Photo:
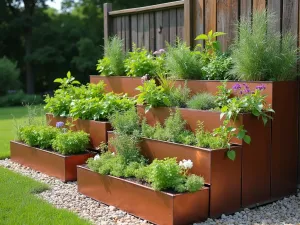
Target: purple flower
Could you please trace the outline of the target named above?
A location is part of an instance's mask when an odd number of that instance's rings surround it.
[[[154,52],[152,53],[157,56],[158,56],[166,52],[164,49],[160,49]]]
[[[239,83],[235,83],[237,84],[234,84],[232,88],[235,92],[241,89],[242,88],[240,84]]]
[[[251,91],[248,85],[244,83],[243,84],[244,88],[244,92],[243,90],[244,94],[248,94],[252,92]]]
[[[141,76],[141,81],[143,85],[145,81],[146,83],[147,79],[148,81],[150,77],[149,78],[149,74],[144,75],[142,78]]]
[[[261,91],[266,89],[266,86],[262,84],[257,86],[256,85],[256,90],[260,90]]]
[[[60,122],[62,121],[56,123],[56,128],[60,128],[64,127],[65,123],[64,125],[64,122]]]

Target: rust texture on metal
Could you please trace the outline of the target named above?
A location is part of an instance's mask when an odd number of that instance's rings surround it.
[[[270,188],[270,181],[271,173],[270,169],[271,149],[271,125],[270,121],[265,127],[262,121],[251,115],[245,114],[242,118],[242,123],[247,131],[251,138],[251,142],[250,145],[243,143],[242,166],[242,207],[249,207],[262,202],[269,200],[271,191]]]
[[[142,85],[140,77],[134,77],[116,76],[112,76],[108,77],[96,75],[91,75],[90,78],[90,83],[98,84],[101,80],[102,81],[106,84],[105,88],[106,92],[123,93],[127,93],[128,97],[133,97],[139,93],[140,92],[135,89],[139,86]]]
[[[93,157],[95,153],[88,152],[83,154],[77,155],[65,156],[58,153],[48,151],[37,148],[31,147],[22,143],[12,141],[10,142],[11,160],[28,167],[46,174],[50,176],[56,177],[65,182],[70,181],[75,181],[77,178],[77,173],[76,166],[79,165],[84,164],[88,158]]]
[[[299,109],[298,82],[294,81],[290,81],[288,82],[274,82],[273,87],[273,108],[275,111],[274,118],[272,122],[272,147],[271,170],[271,190],[272,198],[277,199],[289,195],[297,193],[297,163],[299,158],[298,155],[298,111]]]
[[[90,144],[89,148],[96,150],[97,150],[102,141],[106,143],[108,139],[107,135],[107,131],[111,130],[112,128],[109,122],[105,122],[90,120],[83,120],[79,119],[75,120],[72,120],[72,118],[60,117],[55,117],[54,118],[52,114],[46,114],[46,117],[48,124],[52,126],[56,126],[56,122],[61,121],[66,122],[68,121],[74,125],[71,129],[74,131],[78,131],[81,130],[89,134],[90,134]]]
[[[241,208],[241,164],[242,150],[241,146],[235,146],[231,149],[236,151],[236,157],[235,161],[231,161],[226,155],[227,149],[212,150],[190,146],[144,138],[140,145],[141,149],[141,154],[145,156],[150,162],[157,158],[158,159],[163,159],[167,157],[176,157],[178,162],[184,159],[189,159],[193,161],[193,167],[190,171],[190,173],[203,176],[206,183],[210,185],[210,217],[217,217],[224,213],[233,213]],[[113,138],[114,136],[113,132],[109,132],[109,138]],[[113,147],[109,145],[109,150],[114,152],[115,151]]]
[[[129,213],[147,220],[156,224],[165,225],[183,225],[205,220],[208,216],[209,206],[209,189],[205,188],[200,191],[192,193],[176,194],[172,194],[156,191],[148,187],[119,178],[99,174],[90,170],[83,166],[78,166],[78,191],[83,194],[94,199],[106,204],[114,206]]]

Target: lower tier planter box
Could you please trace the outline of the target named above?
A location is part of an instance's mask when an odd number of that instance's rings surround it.
[[[232,125],[238,127],[242,124],[252,138],[250,146],[238,139],[233,139],[231,142],[242,145],[243,149],[242,162],[242,207],[249,207],[269,201],[272,199],[271,194],[271,165],[272,161],[271,156],[271,146],[272,142],[271,137],[271,121],[264,127],[262,120],[259,120],[250,114],[240,114],[237,121]],[[220,112],[188,109],[189,108],[179,108],[182,118],[187,121],[187,128],[193,131],[195,131],[197,127],[197,122],[200,121],[204,122],[205,129],[211,131],[222,124],[220,120]],[[163,123],[170,114],[170,111],[175,111],[175,108],[161,107],[150,109],[146,114],[145,111],[144,106],[138,105],[137,110],[141,117],[145,117],[150,125],[153,125],[157,122]]]
[[[64,182],[77,180],[77,173],[76,166],[79,165],[84,164],[88,158],[93,157],[96,153],[88,152],[82,154],[66,156],[58,153],[40,149],[39,148],[31,147],[25,144],[18,142],[10,141],[11,160],[20,164],[54,177],[58,178]]]
[[[167,157],[177,157],[178,162],[184,159],[189,159],[193,161],[193,167],[190,172],[194,174],[203,176],[206,182],[210,187],[210,217],[217,217],[224,213],[232,213],[238,211],[241,207],[241,185],[242,168],[241,159],[242,157],[241,146],[233,146],[232,148],[236,153],[236,157],[235,161],[230,160],[226,155],[227,149],[222,149],[212,150],[168,142],[161,141],[145,138],[144,138],[140,145],[142,154],[151,162],[156,158],[159,159],[163,159]],[[113,139],[114,134],[109,131],[109,136]],[[111,145],[109,150],[114,151]]]
[[[103,203],[114,206],[129,213],[159,225],[186,225],[205,220],[208,216],[209,207],[209,188],[205,188],[199,191],[193,193],[173,194],[156,191],[151,188],[123,179],[110,176],[102,175],[92,171],[84,166],[77,166],[78,180],[78,191],[83,194]]]
[[[112,129],[110,124],[109,122],[105,122],[90,120],[81,120],[83,119],[72,120],[72,118],[62,117],[55,117],[51,114],[46,114],[46,118],[49,125],[54,126],[56,126],[56,123],[60,121],[72,123],[74,125],[71,129],[75,131],[79,131],[81,130],[89,134],[90,134],[90,144],[89,148],[93,149],[94,150],[98,150],[99,146],[101,142],[105,142],[106,143],[108,139],[107,132]]]
[[[132,97],[140,93],[135,89],[139,86],[142,85],[141,79],[140,77],[136,77],[116,76],[107,76],[91,75],[90,78],[90,83],[98,84],[101,80],[102,81],[106,84],[105,89],[106,92],[122,93],[126,94],[130,97]]]

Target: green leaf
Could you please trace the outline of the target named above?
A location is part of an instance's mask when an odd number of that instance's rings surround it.
[[[208,36],[205,34],[201,34],[199,35],[194,39],[197,40],[208,40]]]
[[[246,131],[244,130],[240,130],[237,135],[238,140],[239,139],[243,139],[245,136],[246,135]]]
[[[262,118],[264,125],[266,125],[268,121],[268,118],[264,116]]]
[[[236,152],[233,150],[228,150],[227,152],[227,156],[230,160],[234,161],[236,157]]]
[[[211,29],[208,33],[208,37],[212,37],[213,33],[213,31]]]
[[[73,83],[71,84],[80,84],[80,82],[76,80],[71,82]]]
[[[226,33],[222,32],[216,32],[212,35],[215,37],[226,35]]]
[[[57,78],[53,81],[56,83],[62,83],[63,81],[63,79],[59,78]]]
[[[69,70],[67,73],[67,78],[71,78],[71,72]]]
[[[253,115],[257,117],[261,116],[260,115],[259,111],[257,109],[253,109],[252,112]]]
[[[245,143],[250,144],[251,142],[251,137],[249,135],[245,135],[243,139]]]

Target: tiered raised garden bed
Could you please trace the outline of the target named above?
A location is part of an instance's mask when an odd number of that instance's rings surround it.
[[[178,162],[184,159],[190,159],[193,163],[193,168],[189,171],[194,174],[203,176],[210,189],[210,217],[217,217],[224,213],[233,213],[241,208],[241,166],[242,166],[241,162],[242,152],[240,146],[233,146],[232,149],[236,151],[236,157],[235,161],[231,161],[226,155],[227,149],[220,149],[214,150],[190,146],[168,142],[144,138],[143,139],[140,145],[141,149],[141,154],[145,156],[151,162],[155,159],[163,159],[169,157],[176,157]],[[109,132],[109,138],[114,138],[114,132]],[[114,151],[113,147],[109,145],[109,151]]]
[[[10,144],[11,156],[11,160],[20,164],[54,177],[58,178],[64,182],[77,180],[77,173],[76,166],[84,164],[88,158],[93,157],[96,153],[88,152],[82,154],[66,156],[55,152],[41,149],[29,146],[25,144],[19,142],[11,141]]]
[[[109,122],[105,122],[90,120],[81,120],[83,119],[72,120],[72,118],[68,117],[69,118],[63,117],[55,117],[51,114],[46,114],[46,117],[48,124],[55,127],[57,122],[61,121],[65,123],[68,122],[74,125],[70,128],[74,131],[79,131],[81,130],[89,134],[90,134],[90,144],[89,148],[93,149],[94,150],[98,150],[99,146],[102,142],[106,143],[108,139],[107,132],[108,131],[112,129],[110,124]]]
[[[271,146],[267,146],[270,153],[267,164],[271,164],[269,177],[271,184],[271,193],[269,201],[272,201],[293,194],[297,193],[297,173],[298,151],[298,117],[299,109],[298,105],[299,99],[298,93],[299,85],[298,81],[258,82],[239,82],[231,81],[227,83],[228,87],[232,87],[236,83],[245,83],[253,90],[258,84],[264,84],[266,88],[263,93],[267,95],[266,102],[270,104],[275,111],[274,118],[271,122]],[[220,81],[196,81],[188,80],[187,85],[192,91],[194,93],[206,91],[215,94],[220,83]],[[243,206],[246,207],[259,203],[263,203],[263,199],[257,199],[260,201],[254,202],[245,200]],[[183,85],[186,81],[177,81],[176,85]],[[249,188],[243,188],[243,193],[249,193]],[[253,169],[257,164],[259,162],[264,162],[259,160],[253,163]],[[254,127],[252,135],[257,133]],[[255,149],[253,142],[250,148]],[[245,195],[250,197],[250,194],[245,194]],[[253,175],[254,179],[258,179]]]
[[[156,191],[149,187],[127,180],[105,175],[101,175],[91,170],[84,166],[78,166],[78,188],[79,192],[96,200],[116,207],[136,216],[143,218],[156,224],[165,225],[182,225],[205,220],[208,216],[209,208],[209,188],[205,188],[199,191],[192,193],[174,194]]]

